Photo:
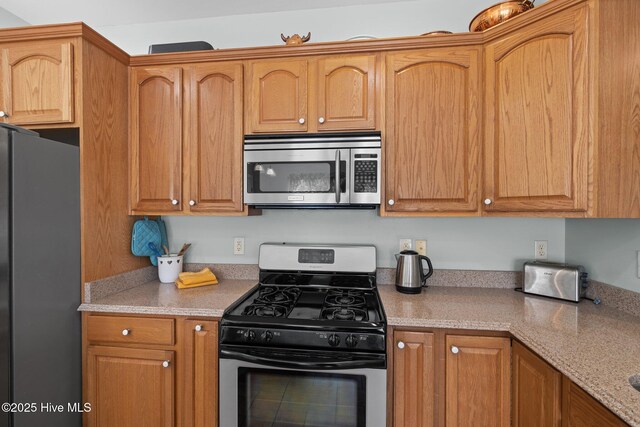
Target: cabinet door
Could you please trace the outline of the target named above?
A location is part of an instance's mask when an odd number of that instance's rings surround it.
[[[387,105],[385,153],[386,161],[386,212],[452,212],[474,212],[478,210],[479,148],[479,122],[481,117],[479,92],[481,48],[444,48],[387,55]]]
[[[262,61],[249,63],[247,83],[248,115],[246,119],[250,132],[302,132],[307,131],[307,89],[308,80],[307,75],[308,65],[306,59],[297,60]]]
[[[399,331],[394,331],[393,365],[394,427],[430,427],[435,425],[435,371],[434,348],[434,334],[430,333]]]
[[[459,336],[450,335],[446,337],[446,426],[505,427],[510,426],[510,339],[497,337]]]
[[[174,353],[171,351],[93,346],[87,349],[87,396],[92,409],[87,415],[89,427],[174,427]]]
[[[517,342],[513,342],[512,357],[512,377],[513,427],[560,427],[561,423],[562,383],[562,375],[556,370],[539,357]]]
[[[156,213],[182,211],[182,69],[178,67],[171,68],[132,68],[130,77],[131,109],[130,119],[131,131],[130,135],[131,141],[131,208],[133,213]]]
[[[189,208],[191,212],[242,212],[243,166],[243,68],[241,63],[213,63],[189,68],[185,77],[188,85],[185,103],[189,122],[187,137],[189,154]]]
[[[587,207],[589,96],[588,80],[587,5],[559,12],[554,16],[534,24],[486,47],[486,88],[485,211],[585,211]]]
[[[623,427],[628,425],[583,390],[566,377],[563,377],[563,427]]]
[[[74,79],[73,44],[69,42],[64,43],[56,42],[24,42],[5,45],[1,50],[1,77],[2,103],[0,109],[10,116],[5,121],[14,124],[22,125],[35,124],[68,123],[74,121]]]
[[[328,130],[375,129],[376,125],[376,55],[368,56],[342,56],[325,58],[318,61],[317,99],[318,103],[318,131]]]
[[[215,427],[218,423],[218,323],[214,321],[207,321],[187,320],[185,324],[184,335],[185,339],[184,348],[185,375],[184,422],[184,427]]]

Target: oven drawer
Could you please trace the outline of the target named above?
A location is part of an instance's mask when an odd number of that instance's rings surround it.
[[[91,342],[107,342],[140,344],[173,345],[175,341],[175,319],[144,318],[113,316],[108,316],[92,315],[87,318],[87,339]]]

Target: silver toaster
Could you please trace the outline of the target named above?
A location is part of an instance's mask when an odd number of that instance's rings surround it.
[[[533,294],[577,302],[585,295],[588,285],[588,275],[585,271],[584,267],[580,265],[571,265],[556,263],[532,261],[524,263],[524,277],[523,292]]]

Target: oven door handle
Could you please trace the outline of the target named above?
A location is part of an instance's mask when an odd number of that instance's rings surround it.
[[[331,361],[325,361],[318,358],[312,359],[304,358],[304,360],[294,355],[288,355],[286,360],[278,358],[274,358],[225,349],[220,349],[220,356],[224,358],[234,359],[264,365],[294,369],[317,370],[342,369],[375,368],[383,369],[387,367],[383,356],[379,357],[373,357],[370,359]]]
[[[340,154],[340,150],[338,149],[336,150],[335,161],[335,171],[336,177],[335,188],[336,204],[340,203],[341,194],[340,177],[341,173],[340,172],[340,165],[341,161]]]

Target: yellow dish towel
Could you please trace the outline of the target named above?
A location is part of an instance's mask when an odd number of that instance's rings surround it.
[[[209,285],[214,285],[219,283],[216,277],[213,273],[209,268],[205,268],[198,272],[185,272],[179,273],[179,277],[175,283],[179,289],[183,289]]]

